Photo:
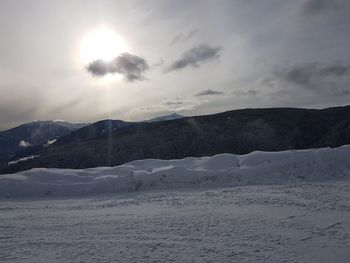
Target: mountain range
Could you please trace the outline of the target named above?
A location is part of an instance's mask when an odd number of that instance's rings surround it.
[[[11,129],[4,131],[0,131],[0,160],[7,160],[10,158],[15,158],[17,154],[18,156],[26,153],[26,152],[43,145],[48,145],[58,138],[68,134],[75,130],[80,129],[88,124],[82,123],[71,123],[60,121],[35,121],[33,122],[27,123]]]
[[[100,121],[73,131],[61,137],[54,143],[31,153],[32,158],[10,164],[4,162],[0,168],[0,172],[9,173],[36,167],[83,168],[102,166],[113,166],[140,159],[176,159],[191,156],[208,156],[220,153],[244,154],[259,150],[266,151],[279,151],[284,150],[329,147],[335,147],[346,144],[350,144],[350,106],[319,109],[278,108],[234,110],[210,115],[178,118],[166,121],[144,122],[129,122],[108,120]]]
[[[128,126],[137,123],[126,122],[119,120],[103,120],[92,124],[86,123],[72,123],[61,121],[33,121],[5,131],[0,131],[0,163],[13,162],[18,162],[21,158],[25,158],[36,154],[44,148],[57,141],[57,139],[62,138],[62,141],[68,142],[86,140],[99,138],[111,133],[122,127]],[[150,122],[165,121],[182,118],[183,116],[175,113],[168,115],[161,116],[142,122]],[[78,132],[73,133],[71,132],[79,130]]]

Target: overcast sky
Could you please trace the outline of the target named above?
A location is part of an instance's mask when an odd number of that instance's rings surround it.
[[[350,104],[350,0],[259,0],[199,1],[177,0],[170,1],[132,0],[119,1],[30,0],[0,0],[0,130],[33,120],[53,120],[60,119],[73,122],[91,122],[108,118],[136,121],[174,112],[185,115],[198,115],[249,107],[300,107],[317,108]],[[80,43],[88,33],[102,25],[112,30],[126,42],[129,50],[109,62],[97,61],[85,66],[81,60]]]

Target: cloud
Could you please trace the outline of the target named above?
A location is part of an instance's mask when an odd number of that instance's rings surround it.
[[[281,69],[274,72],[275,80],[281,80],[279,81],[290,83],[309,90],[325,91],[329,92],[331,88],[331,91],[335,94],[340,95],[338,94],[348,95],[350,88],[350,66],[341,64],[322,65],[317,63],[310,63],[312,64],[307,64],[295,66],[294,67]]]
[[[269,78],[265,78],[261,80],[261,84],[265,86],[267,86],[271,88],[275,87],[275,85],[274,78],[267,77]]]
[[[221,56],[219,54],[222,49],[222,47],[212,47],[206,44],[202,44],[202,45],[197,46],[183,53],[183,55],[179,59],[175,61],[170,65],[166,71],[166,72],[170,72],[176,70],[180,70],[189,66],[195,67],[199,67],[203,62],[205,62],[217,59]]]
[[[163,101],[162,104],[169,106],[174,106],[183,105],[184,103],[184,101],[178,100],[165,100],[167,101]]]
[[[335,64],[333,65],[322,66],[316,63],[307,64],[290,68],[286,68],[275,72],[275,76],[288,82],[301,85],[307,86],[311,84],[315,81],[323,80],[327,78],[330,79],[338,79],[349,75],[350,71],[350,66],[340,65]]]
[[[254,96],[258,94],[258,91],[254,90],[240,90],[236,91],[233,91],[233,94],[237,96]]]
[[[197,96],[204,96],[219,95],[223,95],[224,93],[220,91],[209,89],[205,90],[204,90],[194,95]]]
[[[301,6],[301,11],[302,15],[309,17],[312,16],[322,13],[336,10],[340,8],[340,4],[337,1],[333,0],[304,0]]]
[[[152,68],[155,68],[163,66],[165,62],[164,59],[160,59],[160,60],[152,65]]]
[[[95,76],[99,76],[101,77],[108,74],[113,74],[118,73],[124,76],[127,81],[132,82],[136,80],[144,80],[143,73],[149,69],[148,64],[146,60],[138,56],[127,53],[122,53],[122,54],[110,61],[96,60],[90,63],[86,68],[88,72]]]
[[[173,100],[166,100],[161,103],[162,106],[171,111],[184,111],[193,110],[200,104],[198,101],[192,100],[185,100],[175,99]]]
[[[306,65],[298,66],[291,68],[289,68],[281,69],[275,72],[274,75],[279,78],[288,82],[301,85],[307,85],[310,83],[311,79],[316,72],[315,64],[308,64]]]

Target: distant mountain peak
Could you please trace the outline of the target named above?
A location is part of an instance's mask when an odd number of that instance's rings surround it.
[[[159,116],[151,119],[149,120],[146,121],[148,122],[153,122],[166,121],[178,119],[186,117],[186,116],[175,113],[172,114]]]

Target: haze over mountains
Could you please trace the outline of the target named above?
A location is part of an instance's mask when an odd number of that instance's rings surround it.
[[[63,130],[60,134],[67,132],[53,144],[35,149],[29,154],[32,158],[11,164],[3,163],[0,170],[3,174],[38,167],[77,168],[83,168],[103,166],[114,166],[134,160],[151,158],[164,159],[174,159],[192,156],[205,156],[223,153],[245,154],[256,150],[273,151],[327,147],[335,147],[346,144],[350,144],[350,105],[320,110],[289,108],[251,109],[235,110],[211,115],[191,117],[176,118],[168,121],[142,122],[126,122],[118,120],[108,120],[100,121],[73,131]],[[52,140],[58,132],[40,141]]]

